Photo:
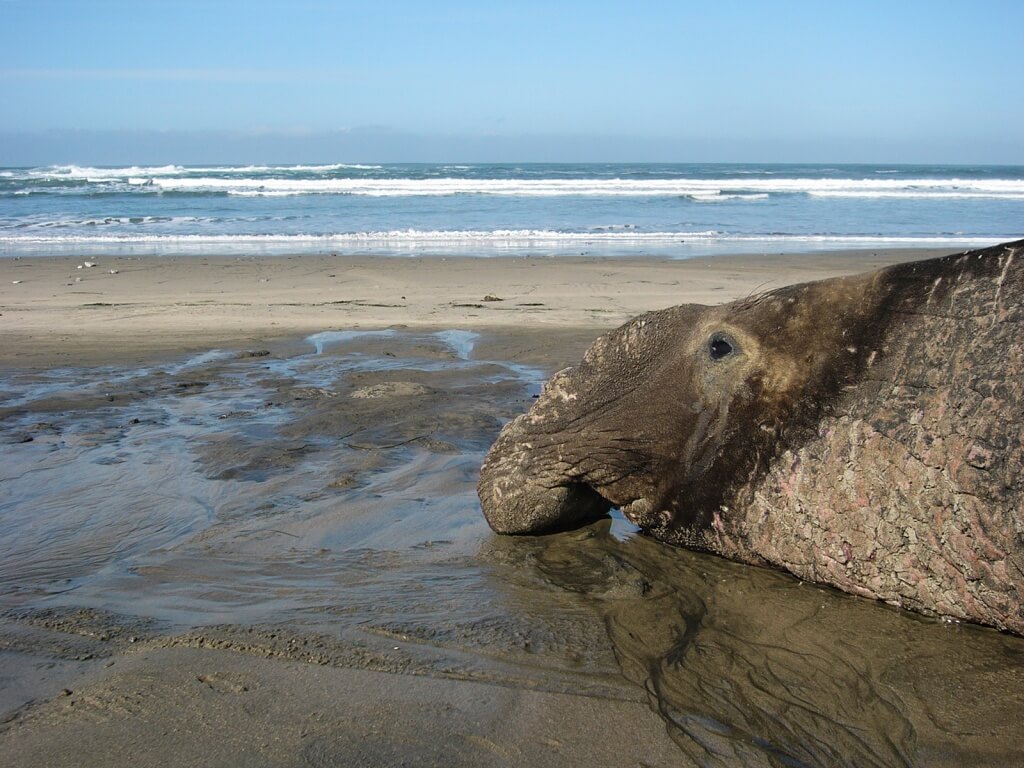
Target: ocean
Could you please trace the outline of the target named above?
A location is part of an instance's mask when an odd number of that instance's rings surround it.
[[[761,253],[884,247],[973,247],[1024,236],[1024,166],[787,165],[783,164],[335,164],[320,165],[107,167],[60,166],[0,169],[0,256],[115,254],[119,255],[339,253],[388,255],[551,256],[565,255],[690,257],[723,253]]]

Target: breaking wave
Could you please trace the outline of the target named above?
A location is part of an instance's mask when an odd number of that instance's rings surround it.
[[[447,165],[428,167],[334,163],[321,165],[165,166],[131,166],[112,168],[69,165],[27,169],[6,169],[0,177],[0,194],[103,194],[111,191],[277,197],[307,195],[339,195],[381,197],[460,196],[555,197],[678,197],[696,202],[759,201],[782,195],[843,198],[978,199],[1024,200],[1024,179],[1013,173],[1004,178],[987,173],[971,179],[970,175],[932,175],[905,170],[877,169],[843,175],[842,169],[820,169],[809,175],[784,175],[776,171],[733,169],[715,174],[713,168],[699,171],[670,166],[661,171],[625,166],[608,171],[583,168],[565,171],[537,167],[527,171],[500,166]]]

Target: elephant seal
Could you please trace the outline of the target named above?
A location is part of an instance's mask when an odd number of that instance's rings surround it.
[[[871,273],[790,286],[719,306],[684,305],[645,314],[595,341],[580,364],[553,375],[531,410],[505,425],[482,465],[478,491],[487,522],[498,533],[530,533],[576,524],[615,508],[649,534],[668,543],[709,551],[738,561],[784,568],[800,578],[925,613],[973,621],[1024,635],[1024,245],[1024,241],[889,267]]]

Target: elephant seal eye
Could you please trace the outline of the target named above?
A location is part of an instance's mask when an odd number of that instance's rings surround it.
[[[716,335],[711,340],[709,344],[709,354],[712,360],[719,360],[731,354],[734,350],[732,345],[728,340],[721,336]]]

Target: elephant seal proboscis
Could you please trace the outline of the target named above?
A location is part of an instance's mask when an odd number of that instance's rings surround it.
[[[718,306],[684,305],[645,314],[595,341],[580,364],[553,375],[531,410],[505,426],[483,463],[478,489],[485,517],[498,533],[530,533],[581,522],[615,507],[644,531],[668,543],[706,550],[732,559],[784,568],[798,577],[926,613],[974,621],[1024,635],[1024,240],[935,259],[900,264],[869,273],[790,286]]]

